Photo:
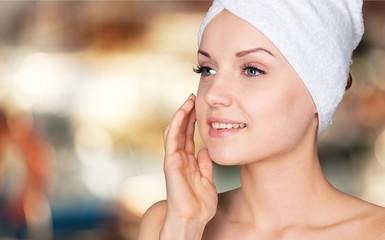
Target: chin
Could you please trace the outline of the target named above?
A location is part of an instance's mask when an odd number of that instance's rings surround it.
[[[212,149],[208,148],[208,151],[212,161],[219,165],[226,166],[234,166],[244,164],[244,162],[239,160],[243,159],[245,158],[238,153],[233,152],[235,151],[228,151],[221,149]]]

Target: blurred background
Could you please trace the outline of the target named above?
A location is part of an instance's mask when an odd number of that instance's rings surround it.
[[[197,31],[201,20],[211,1],[74,1],[2,1],[0,3],[0,239],[135,239],[142,214],[152,203],[165,198],[165,187],[162,170],[163,158],[162,132],[174,112],[190,93],[195,93],[199,78],[192,70],[196,65]],[[334,119],[333,124],[321,138],[319,151],[325,174],[335,186],[346,192],[385,207],[385,1],[368,1],[364,3],[365,37],[355,54],[352,68],[353,86],[347,93]],[[237,167],[215,167],[215,181],[220,192],[239,186]]]

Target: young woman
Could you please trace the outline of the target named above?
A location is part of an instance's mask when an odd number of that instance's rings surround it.
[[[202,24],[199,37],[198,66],[195,71],[201,74],[197,96],[191,95],[175,114],[165,132],[165,160],[164,167],[167,189],[167,200],[157,203],[149,209],[143,218],[139,235],[140,240],[205,239],[209,240],[244,239],[358,239],[385,239],[385,209],[345,194],[334,188],[325,178],[321,170],[317,153],[317,137],[327,126],[345,90],[352,52],[361,39],[363,31],[361,7],[363,2],[352,0],[299,0],[278,1],[274,0],[222,0],[214,2]],[[212,179],[212,161],[222,165],[240,165],[241,187],[218,195]],[[193,137],[195,121],[206,149],[200,150],[196,157]]]

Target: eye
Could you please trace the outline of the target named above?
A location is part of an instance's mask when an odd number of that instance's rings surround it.
[[[207,76],[215,74],[216,72],[215,70],[209,67],[205,66],[200,66],[198,65],[197,67],[193,69],[194,72],[202,75],[203,76]]]
[[[247,65],[242,68],[243,75],[244,73],[247,76],[251,77],[255,77],[260,75],[265,74],[265,71],[262,70],[256,67]]]

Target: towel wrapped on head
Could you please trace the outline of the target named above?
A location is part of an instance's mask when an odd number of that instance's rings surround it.
[[[362,11],[362,0],[214,0],[201,25],[198,35],[198,42],[199,46],[206,25],[214,16],[224,9],[253,25],[270,39],[281,52],[303,81],[311,94],[318,112],[319,123],[318,130],[319,134],[325,130],[331,123],[333,115],[344,95],[348,77],[353,51],[361,40],[364,30]]]

